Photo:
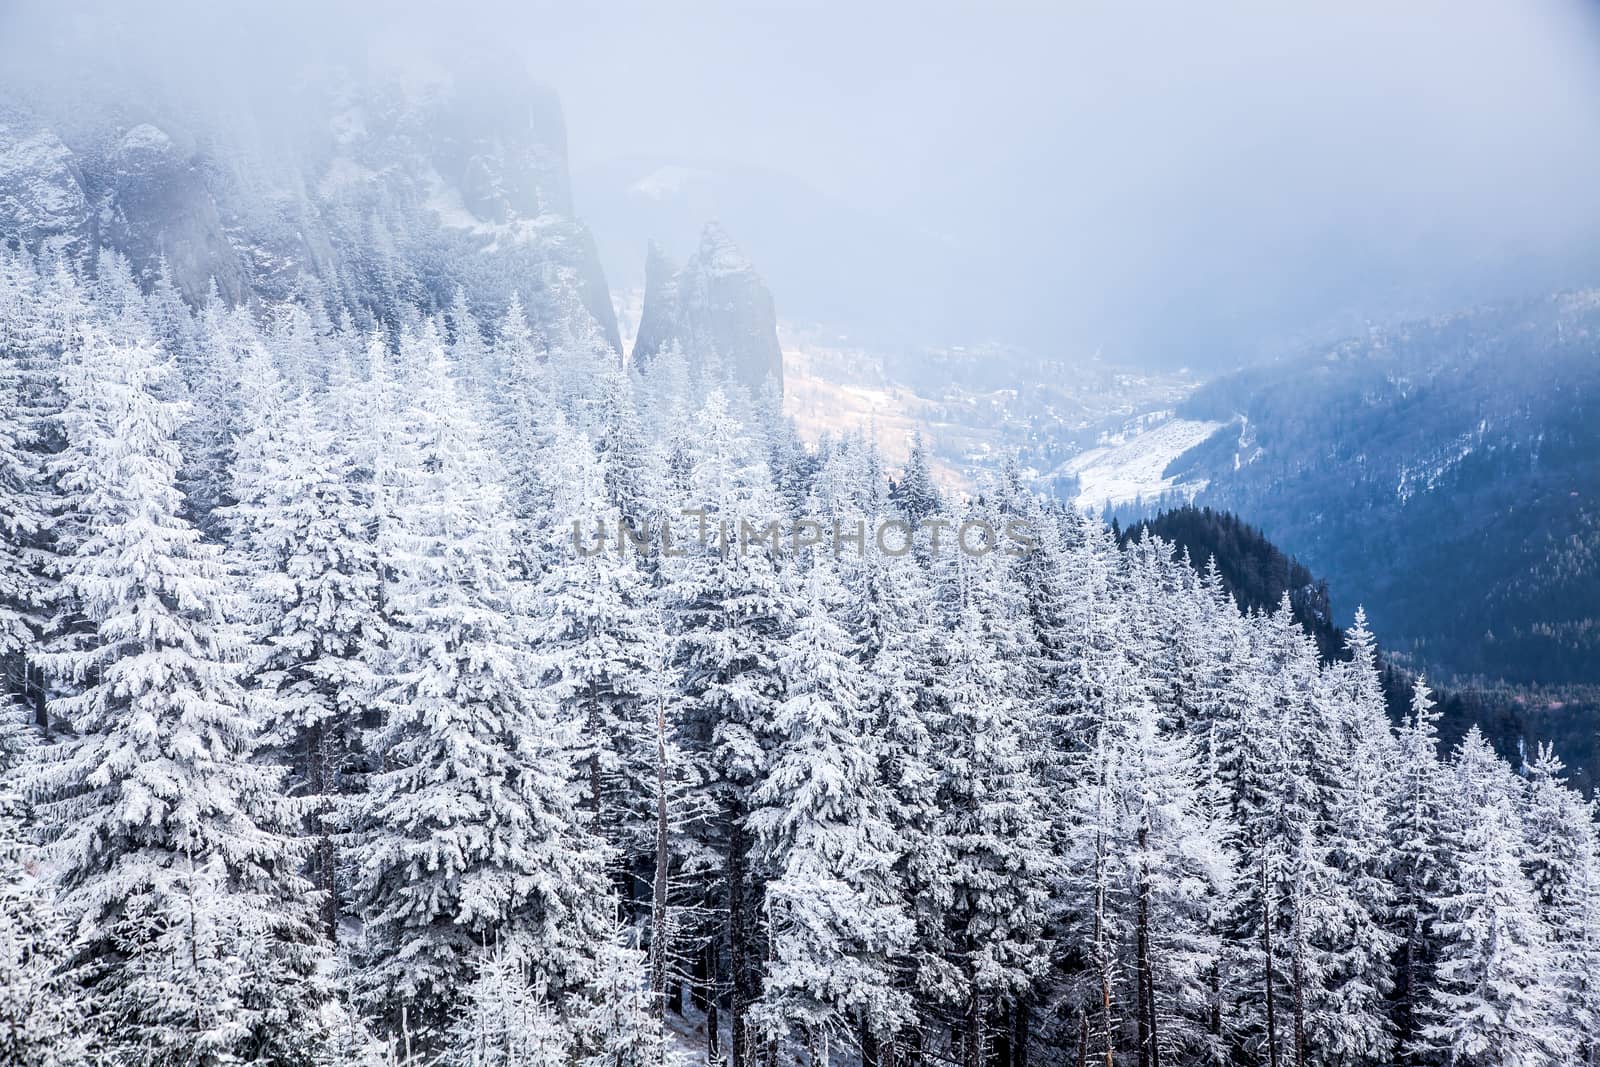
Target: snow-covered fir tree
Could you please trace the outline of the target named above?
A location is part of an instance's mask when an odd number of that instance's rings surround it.
[[[1514,787],[1500,778],[1510,775],[1474,728],[1454,757],[1459,806],[1453,813],[1454,869],[1430,904],[1440,949],[1416,1044],[1418,1052],[1435,1054],[1447,1063],[1475,1066],[1537,1067],[1572,1062],[1572,1034],[1559,1024],[1561,1007],[1557,984],[1548,980],[1556,970],[1548,928],[1539,915],[1537,899],[1523,866],[1522,830],[1513,805]]]
[[[846,431],[805,446],[776,393],[726,384],[724,355],[671,341],[645,366],[623,368],[567,275],[541,271],[489,299],[421,272],[376,219],[374,277],[285,281],[286,299],[186,304],[164,263],[0,253],[0,853],[0,1059],[46,1064],[424,1064],[654,1067],[683,1059],[748,1067],[839,1062],[886,1067],[1514,1065],[1589,1063],[1600,1053],[1600,872],[1594,811],[1550,748],[1512,766],[1475,733],[1443,759],[1439,710],[1421,678],[1404,715],[1386,710],[1396,670],[1360,611],[1341,651],[1303,630],[1293,607],[1242,612],[1224,566],[1035,497],[1017,460],[969,491],[942,481],[921,441],[895,477],[869,434]],[[1021,553],[991,535],[1020,521],[1031,538]]]
[[[511,517],[476,423],[457,395],[451,367],[434,330],[418,340],[428,359],[417,371],[395,456],[393,518],[380,532],[380,549],[386,564],[385,607],[394,629],[377,706],[387,720],[376,739],[383,769],[370,776],[349,844],[356,912],[364,921],[362,994],[393,1030],[408,1026],[424,1047],[440,1048],[470,982],[475,952],[500,940],[522,939],[553,998],[564,988],[593,928],[601,883],[601,849],[578,817],[568,780],[573,737],[535,681],[511,550]]]
[[[71,931],[50,890],[47,873],[36,855],[31,857],[21,798],[0,792],[0,1061],[44,1067],[77,1067],[90,1063],[88,1053],[94,1034],[76,1001],[76,977],[69,965],[68,956]],[[14,761],[6,761],[5,771],[15,774]]]
[[[72,956],[81,966],[103,1054],[124,1063],[164,1063],[181,1051],[203,1062],[225,1062],[255,1047],[291,1062],[311,1055],[318,1028],[306,1024],[326,998],[309,888],[299,877],[294,812],[275,769],[252,762],[259,735],[239,681],[242,646],[220,553],[182,518],[175,482],[181,405],[162,396],[169,363],[145,341],[123,341],[92,329],[85,334],[66,389],[66,450],[54,463],[82,534],[60,566],[59,591],[85,629],[37,658],[62,689],[51,714],[69,726],[72,739],[41,751],[30,775],[64,909],[74,926]]]
[[[792,1027],[814,1048],[840,1043],[841,1033],[867,1033],[878,1042],[887,1041],[910,1019],[910,998],[896,983],[899,960],[909,950],[911,929],[896,871],[906,843],[894,832],[892,795],[883,781],[871,705],[863,700],[863,676],[850,635],[840,621],[846,597],[828,555],[818,552],[802,574],[793,578],[795,615],[777,665],[786,691],[766,727],[772,735],[772,753],[754,793],[755,808],[748,819],[771,875],[765,885],[764,911],[771,944],[760,1013],[769,1034],[782,1039]]]
[[[363,719],[375,699],[387,630],[380,603],[381,571],[374,536],[371,494],[335,421],[343,415],[337,394],[290,393],[270,361],[259,357],[246,363],[241,424],[248,428],[238,442],[227,521],[243,578],[252,644],[252,697],[266,722],[266,742],[291,771],[290,792],[307,798],[306,831],[314,839],[313,876],[322,897],[323,920],[331,936],[337,927],[341,894],[335,832],[342,821],[339,798],[350,791],[349,775],[357,769]]]

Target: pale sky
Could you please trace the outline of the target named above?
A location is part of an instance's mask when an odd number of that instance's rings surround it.
[[[1337,3],[774,3],[516,3],[206,4],[195,1],[149,10],[114,36],[119,54],[196,72],[200,96],[218,79],[272,81],[295,63],[353,56],[384,38],[409,40],[469,65],[526,61],[564,100],[580,215],[585,213],[585,177],[620,156],[748,166],[788,175],[889,228],[938,239],[955,262],[930,283],[916,274],[926,250],[877,241],[874,261],[848,277],[857,305],[911,284],[944,288],[900,316],[908,335],[959,342],[992,338],[1081,350],[1105,349],[1133,362],[1223,364],[1395,315],[1444,310],[1487,299],[1600,283],[1600,39],[1595,6],[1554,0],[1347,0]],[[17,1],[0,9],[0,46],[75,71],[93,58],[52,50],[55,24],[104,18],[94,6]],[[826,254],[785,245],[780,232],[751,251],[802,307],[830,282]],[[614,225],[596,188],[588,222],[605,237]]]

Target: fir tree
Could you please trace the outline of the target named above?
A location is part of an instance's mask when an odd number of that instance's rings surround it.
[[[54,902],[47,879],[36,858],[31,859],[21,801],[15,795],[0,795],[0,1062],[55,1067],[87,1067],[93,1030],[83,1015],[74,974],[68,968],[70,928]],[[1,764],[7,773],[15,773],[15,766]]]
[[[1419,676],[1414,683],[1409,715],[1400,733],[1398,781],[1389,822],[1391,846],[1390,878],[1394,887],[1394,925],[1400,944],[1396,981],[1396,1039],[1404,1049],[1417,1040],[1438,943],[1432,927],[1432,902],[1442,889],[1449,871],[1445,817],[1453,802],[1451,786],[1439,761],[1437,715],[1426,681]]]
[[[51,711],[72,727],[74,739],[48,752],[32,773],[67,910],[76,927],[73,957],[83,965],[108,1056],[126,1063],[161,1063],[180,1053],[210,1064],[262,1048],[286,1063],[310,1057],[317,1030],[303,1024],[327,996],[316,972],[322,957],[292,835],[293,810],[279,792],[278,773],[249,761],[257,739],[238,681],[239,635],[230,617],[219,555],[178,514],[175,435],[181,410],[159,393],[167,367],[145,343],[125,343],[92,333],[67,393],[68,450],[57,461],[58,478],[71,496],[84,533],[63,565],[59,588],[94,631],[94,641],[40,655],[63,692]]]
[[[545,697],[535,688],[518,612],[507,511],[475,424],[459,403],[443,349],[435,342],[404,419],[410,433],[398,444],[394,516],[381,532],[381,550],[390,572],[384,599],[395,628],[381,705],[388,719],[378,741],[385,768],[370,778],[351,848],[356,908],[366,924],[361,993],[397,1032],[402,1008],[424,1047],[437,1047],[468,984],[476,950],[502,939],[522,938],[556,997],[594,921],[600,851],[577,817],[567,779],[570,741]]]
[[[595,828],[616,850],[615,856],[628,866],[649,851],[654,822],[650,783],[656,772],[655,722],[643,700],[649,646],[646,585],[636,550],[617,541],[621,514],[609,502],[602,468],[586,438],[557,415],[540,473],[550,486],[552,509],[544,532],[546,568],[537,583],[532,639],[540,682],[562,721],[583,724],[577,752],[585,801]]]
[[[919,432],[914,437],[906,466],[901,479],[894,487],[891,497],[902,514],[915,526],[924,519],[943,510],[943,501],[934,480],[924,440]]]
[[[1597,1016],[1596,990],[1600,990],[1600,930],[1596,923],[1600,908],[1597,892],[1597,845],[1593,805],[1563,782],[1564,766],[1549,745],[1542,745],[1529,767],[1524,819],[1525,863],[1541,919],[1547,929],[1552,968],[1545,980],[1557,997],[1555,1024],[1573,1048],[1573,1062],[1589,1063],[1594,1053],[1600,1020]]]
[[[795,1026],[813,1044],[843,1031],[865,1031],[878,1041],[888,1040],[909,1019],[909,998],[895,983],[899,958],[909,946],[910,922],[901,908],[896,868],[904,845],[893,832],[891,795],[882,782],[870,708],[862,701],[862,678],[849,633],[837,622],[844,598],[831,564],[821,555],[813,560],[795,597],[795,618],[777,665],[786,689],[769,728],[774,735],[771,758],[755,791],[749,824],[773,873],[766,885],[765,911],[771,943],[761,1014],[774,1037]]]
[[[1451,878],[1431,903],[1440,950],[1415,1049],[1420,1054],[1435,1053],[1447,1062],[1472,1067],[1542,1067],[1571,1061],[1570,1036],[1556,1025],[1561,1005],[1552,985],[1545,980],[1553,965],[1548,930],[1539,917],[1535,895],[1522,869],[1520,832],[1515,810],[1498,782],[1490,781],[1501,769],[1480,736],[1470,732],[1457,755],[1456,768],[1465,806],[1456,814],[1458,848]]]
[[[993,621],[984,617],[992,608],[956,558],[953,626],[938,657],[933,715],[937,785],[936,814],[914,872],[920,907],[935,912],[923,925],[937,932],[938,957],[921,962],[923,993],[953,1011],[965,1038],[959,1059],[968,1067],[983,1067],[991,1017],[1028,992],[1047,961],[1042,935],[1048,881],[1052,864],[1044,834],[1044,798],[1031,761],[1021,745],[1029,730],[1022,690],[997,644]]]
[[[722,877],[715,906],[726,918],[724,930],[728,950],[735,1067],[750,1064],[750,1012],[760,994],[760,952],[757,904],[763,895],[751,863],[755,844],[745,822],[768,757],[762,730],[780,696],[781,682],[776,667],[780,638],[789,616],[771,552],[756,545],[741,546],[740,519],[776,515],[775,499],[765,462],[748,449],[723,393],[713,389],[698,417],[699,439],[692,455],[687,498],[696,515],[687,528],[673,526],[680,555],[668,561],[664,597],[674,620],[687,751],[707,769],[706,795],[716,812],[705,842],[722,859]]]
[[[378,689],[377,668],[387,637],[379,599],[381,570],[372,536],[373,514],[352,457],[340,439],[329,397],[286,396],[270,362],[251,362],[242,419],[248,430],[239,442],[228,521],[246,578],[255,657],[250,665],[256,696],[269,725],[267,740],[292,771],[291,792],[308,797],[307,831],[314,840],[313,869],[329,937],[336,932],[340,897],[335,829],[340,820],[336,798],[349,791],[345,775],[352,770],[364,716]]]

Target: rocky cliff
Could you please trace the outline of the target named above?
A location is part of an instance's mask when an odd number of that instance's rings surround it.
[[[312,280],[381,321],[402,303],[442,306],[461,285],[479,311],[492,316],[518,291],[528,305],[582,303],[614,350],[622,350],[617,324],[593,238],[574,216],[564,125],[556,94],[528,78],[498,74],[418,79],[369,70],[359,77],[343,74],[285,92],[262,117],[168,106],[157,96],[118,102],[86,127],[67,106],[55,115],[48,100],[0,111],[0,240],[78,257],[107,246],[127,255],[140,275],[150,277],[163,257],[179,289],[196,301],[214,284],[229,302],[284,295]]]
[[[689,360],[692,373],[724,374],[758,393],[770,381],[781,391],[783,384],[782,351],[777,337],[775,305],[771,294],[747,257],[716,222],[706,225],[698,249],[679,270],[652,243],[646,265],[646,294],[632,360],[644,367],[664,348],[677,341]]]

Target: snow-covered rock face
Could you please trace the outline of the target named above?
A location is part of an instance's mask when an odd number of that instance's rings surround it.
[[[105,169],[107,182],[99,195],[93,219],[98,243],[115,248],[128,256],[137,271],[149,274],[164,256],[174,283],[190,301],[202,300],[213,281],[222,295],[234,304],[243,299],[250,285],[238,250],[230,240],[199,160],[182,153],[167,132],[148,122],[129,128],[116,145]]]
[[[375,241],[366,231],[372,218],[386,220],[384,240],[395,242],[398,261],[437,268],[437,276],[417,280],[444,300],[459,283],[479,310],[498,311],[516,290],[526,303],[537,303],[552,285],[568,285],[614,349],[621,353],[620,334],[592,234],[574,218],[563,117],[555,92],[525,77],[485,75],[477,82],[447,76],[421,86],[383,78],[366,83],[341,83],[331,91],[340,106],[328,108],[328,143],[313,184],[326,200],[312,205],[323,225],[336,231],[331,247]]]
[[[118,144],[114,159],[122,173],[136,174],[156,172],[177,162],[177,151],[171,139],[164,131],[148,123],[142,123],[127,131]]]
[[[701,363],[690,368],[698,373],[704,370],[703,360],[715,360],[720,371],[757,393],[771,382],[781,391],[783,383],[782,351],[777,336],[776,311],[772,295],[746,255],[715,222],[706,226],[698,249],[681,270],[674,271],[670,262],[653,244],[647,258],[645,302],[632,358],[644,365],[674,341]]]
[[[19,116],[0,116],[0,240],[19,241],[32,248],[48,243],[58,247],[73,244],[83,237],[87,226],[87,204],[74,155],[53,131]]]
[[[517,103],[505,130],[483,120],[500,101],[479,99],[480,93],[467,94],[445,117],[444,127],[466,131],[459,141],[442,147],[452,149],[440,170],[447,173],[459,167],[457,179],[468,207],[481,216],[499,222],[550,215],[570,217],[574,214],[567,164],[565,126],[559,103],[549,89],[531,84],[511,90]]]
[[[216,204],[195,161],[185,157],[165,131],[149,122],[131,126],[100,155],[75,153],[50,126],[35,118],[13,115],[0,125],[0,238],[37,250],[48,248],[77,255],[107,245],[127,255],[137,271],[151,274],[164,254],[176,285],[193,300],[203,297],[213,278],[229,300],[241,300],[248,286],[238,253],[226,233]]]
[[[282,298],[312,279],[379,317],[402,294],[424,294],[442,308],[459,284],[480,313],[495,315],[517,290],[527,305],[565,300],[556,290],[569,289],[620,353],[620,336],[593,238],[573,216],[564,124],[556,94],[523,76],[441,79],[418,85],[377,70],[357,78],[338,73],[283,92],[268,116],[169,108],[154,100],[110,101],[92,114],[0,115],[0,237],[36,250],[49,242],[84,255],[106,246],[127,255],[140,277],[151,278],[163,257],[180,292],[198,302],[213,282],[228,301]],[[126,126],[107,122],[126,113]]]

